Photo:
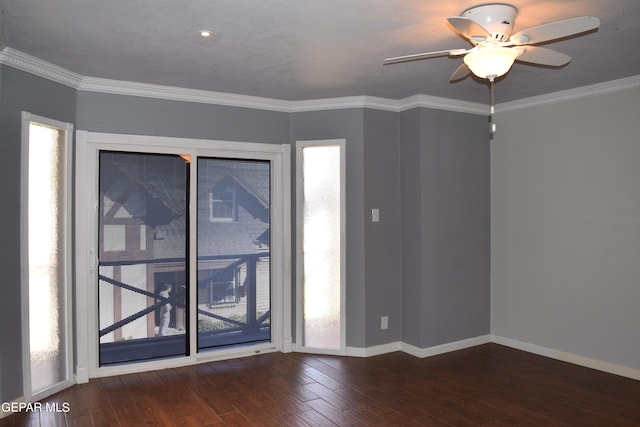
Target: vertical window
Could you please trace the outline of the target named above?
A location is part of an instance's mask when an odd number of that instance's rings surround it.
[[[271,341],[271,208],[271,162],[257,159],[243,159],[198,157],[198,214],[197,240],[198,346],[199,351],[243,344],[252,345]],[[206,194],[209,194],[209,217],[206,211]]]
[[[23,113],[23,191],[22,208],[24,213],[22,226],[23,234],[23,331],[25,351],[25,399],[38,398],[56,392],[70,383],[71,367],[70,266],[70,141],[71,125],[57,122]]]
[[[301,286],[299,293],[302,298],[301,336],[298,337],[305,348],[333,351],[344,350],[344,229],[343,225],[344,211],[343,141],[298,142],[298,195],[299,201],[298,210],[300,241],[298,252],[301,262],[298,267]]]
[[[117,152],[102,150],[99,155],[99,207],[98,238],[99,269],[98,282],[100,354],[99,361],[101,366],[126,362],[188,355],[187,322],[188,245],[189,161],[182,155],[128,152]]]

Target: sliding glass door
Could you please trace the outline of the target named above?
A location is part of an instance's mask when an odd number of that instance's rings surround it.
[[[78,278],[86,277],[89,288],[78,287],[78,306],[81,347],[85,335],[88,353],[79,352],[80,377],[135,372],[137,367],[162,368],[207,359],[281,349],[284,344],[283,329],[289,328],[284,311],[284,272],[290,256],[288,231],[283,231],[289,214],[284,215],[283,177],[289,175],[282,158],[288,151],[277,145],[210,142],[216,150],[203,141],[121,135],[80,133],[78,140],[81,148],[78,157],[87,159],[76,175],[87,178],[77,193],[79,225],[86,224],[87,235],[79,228],[79,267]],[[86,336],[83,332],[83,315],[87,319]]]
[[[197,189],[197,207],[198,219],[197,242],[197,298],[198,350],[224,346],[270,342],[271,334],[270,197],[270,162],[261,160],[217,158],[202,158],[198,159]]]
[[[188,195],[189,162],[187,156],[141,153],[101,151],[99,155],[99,213],[98,232],[99,254],[98,278],[99,330],[99,359],[100,365],[175,356],[186,356],[189,350],[187,330],[188,252]]]

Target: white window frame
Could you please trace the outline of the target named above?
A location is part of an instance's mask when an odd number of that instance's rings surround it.
[[[295,351],[313,353],[337,355],[346,355],[346,230],[346,139],[332,139],[330,140],[300,140],[296,141],[296,247],[296,340]],[[340,216],[340,240],[341,262],[340,273],[340,348],[336,350],[313,348],[303,345],[303,318],[304,304],[303,297],[304,293],[303,242],[303,204],[304,200],[303,157],[303,148],[315,146],[331,146],[340,147],[340,173],[341,177],[340,200],[341,211]]]
[[[76,289],[77,345],[77,363],[76,367],[78,382],[86,382],[92,378],[170,368],[217,360],[221,360],[275,351],[292,351],[291,298],[290,166],[290,144],[268,144],[182,138],[102,133],[79,130],[76,134],[76,217],[77,252],[76,275],[78,284]],[[193,327],[188,331],[190,347],[188,356],[152,361],[100,367],[98,360],[99,341],[97,335],[98,325],[97,294],[96,290],[98,261],[97,256],[98,186],[98,155],[100,150],[188,155],[191,159],[191,177],[197,177],[197,157],[262,159],[270,161],[272,190],[271,199],[271,275],[272,291],[271,316],[272,341],[268,343],[250,346],[197,352],[197,330]],[[193,291],[189,295],[190,313],[190,325],[197,325],[197,292]],[[197,197],[191,196],[189,207],[191,224],[197,224]],[[191,227],[190,254],[197,254],[196,227]],[[192,272],[197,271],[197,256],[191,256],[189,267]],[[190,274],[190,288],[196,289],[197,274]],[[196,179],[191,179],[190,194],[197,195]]]
[[[21,236],[21,262],[22,336],[23,392],[25,401],[29,402],[47,397],[73,385],[75,381],[73,374],[73,344],[74,340],[72,310],[72,219],[72,168],[73,124],[51,119],[23,111],[22,116],[21,151],[21,222],[20,226]],[[31,384],[30,330],[29,325],[29,282],[28,207],[29,173],[30,127],[32,122],[51,127],[61,132],[64,140],[64,174],[61,178],[65,181],[61,204],[65,213],[63,228],[63,266],[64,306],[59,314],[64,320],[65,348],[65,360],[66,378],[52,387],[34,395]]]

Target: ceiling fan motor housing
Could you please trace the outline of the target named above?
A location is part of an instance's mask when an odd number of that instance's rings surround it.
[[[472,7],[465,10],[459,16],[467,18],[472,20],[481,26],[489,32],[493,40],[503,42],[508,40],[514,26],[518,10],[515,6],[504,3],[489,3]]]

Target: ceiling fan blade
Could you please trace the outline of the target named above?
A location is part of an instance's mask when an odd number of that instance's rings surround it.
[[[402,56],[390,58],[388,58],[383,61],[383,65],[395,64],[396,63],[407,62],[426,59],[443,56],[456,56],[464,54],[469,51],[465,49],[453,49],[451,50],[445,50],[422,53]]]
[[[487,40],[491,38],[490,33],[480,25],[471,19],[456,16],[447,18],[448,22],[453,28],[456,31],[475,44]]]
[[[451,76],[450,78],[450,82],[452,82],[460,80],[466,78],[471,72],[467,65],[463,62],[454,72]]]
[[[526,29],[518,32],[510,37],[509,42],[516,45],[535,44],[570,36],[593,30],[598,28],[601,21],[597,18],[589,16],[580,17],[548,23]]]
[[[534,46],[526,46],[524,53],[517,57],[516,61],[535,64],[559,67],[565,65],[571,61],[571,57],[567,55],[550,49]]]

